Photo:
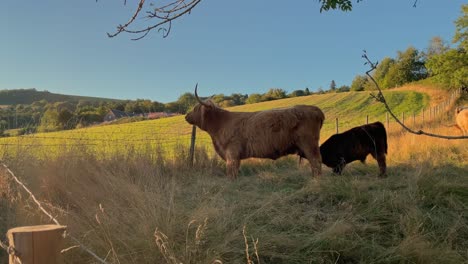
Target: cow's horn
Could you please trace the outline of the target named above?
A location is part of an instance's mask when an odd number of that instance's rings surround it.
[[[198,102],[202,105],[209,107],[209,105],[201,100],[198,96],[197,92],[197,88],[198,84],[197,82],[195,89],[195,96]]]

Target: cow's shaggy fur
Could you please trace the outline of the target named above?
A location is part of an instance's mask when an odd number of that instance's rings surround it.
[[[457,125],[461,130],[464,136],[467,135],[468,135],[468,107],[458,107],[456,110],[456,119]]]
[[[200,103],[194,107],[193,111],[187,114],[185,118],[188,123],[195,125],[210,135],[215,149],[221,158],[227,162],[227,176],[233,179],[237,177],[240,164],[240,160],[248,158],[265,158],[276,159],[287,154],[299,154],[309,160],[313,175],[321,175],[321,160],[319,148],[319,140],[320,130],[325,118],[323,112],[317,107],[313,106],[299,105],[289,108],[271,110],[255,112],[231,112],[218,107],[210,100],[202,101],[196,96]]]
[[[334,172],[340,175],[346,164],[358,160],[364,163],[368,154],[371,154],[373,158],[377,160],[380,170],[380,176],[386,175],[387,134],[384,125],[380,122],[373,123],[353,128],[340,134],[333,135],[320,146],[320,150],[322,158],[322,162],[329,167],[333,168],[333,172]]]

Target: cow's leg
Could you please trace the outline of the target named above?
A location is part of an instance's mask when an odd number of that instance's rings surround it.
[[[322,161],[318,144],[318,140],[316,144],[305,144],[300,146],[301,151],[303,152],[305,156],[308,160],[310,164],[311,170],[313,176],[320,176],[321,174],[321,165]]]
[[[379,167],[380,172],[379,176],[381,177],[385,177],[386,175],[386,155],[383,153],[375,154],[377,153],[372,153],[372,156],[377,160]]]
[[[238,175],[240,164],[240,157],[239,159],[238,155],[234,154],[230,151],[227,151],[226,156],[226,162],[227,176],[232,180],[236,179]]]
[[[240,164],[240,160],[236,159],[227,159],[227,164],[226,162],[227,170],[227,176],[232,180],[236,179],[238,175]]]
[[[342,157],[341,159],[337,166],[333,168],[333,172],[336,174],[341,175],[343,170],[346,165],[345,161],[344,163]]]

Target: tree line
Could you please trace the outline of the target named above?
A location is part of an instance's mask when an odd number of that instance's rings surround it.
[[[436,84],[447,89],[454,89],[468,87],[468,4],[462,6],[462,15],[455,22],[456,31],[452,39],[453,47],[448,42],[437,36],[431,39],[427,48],[421,51],[411,46],[404,51],[398,51],[395,58],[386,57],[380,61],[372,76],[376,81],[381,89],[389,89],[413,82],[423,80],[427,83]],[[352,82],[351,91],[375,90],[374,85],[366,75],[357,75]]]

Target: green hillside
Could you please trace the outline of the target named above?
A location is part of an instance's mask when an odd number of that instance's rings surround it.
[[[130,147],[136,151],[150,148],[171,150],[171,156],[175,155],[176,146],[180,146],[181,151],[187,151],[190,142],[191,132],[191,126],[184,119],[183,115],[169,118],[124,124],[101,126],[59,132],[36,134],[21,137],[0,139],[0,152],[9,153],[19,152],[23,147],[42,156],[52,155],[76,148],[85,148],[94,153],[111,154],[118,152],[124,147]],[[366,116],[369,116],[369,122],[380,121],[384,123],[386,119],[384,106],[370,97],[368,92],[351,92],[343,93],[306,96],[227,108],[231,111],[257,111],[291,106],[299,104],[316,105],[324,111],[326,118],[321,134],[321,140],[323,141],[336,131],[336,118],[338,118],[339,130],[343,131],[355,126],[361,125],[366,122]],[[389,104],[394,110],[396,115],[418,113],[429,104],[429,96],[420,92],[408,91],[386,91],[385,95]],[[198,129],[196,142],[198,147],[203,146],[211,149],[211,144],[208,134]]]
[[[107,102],[118,101],[123,101],[121,100],[105,98],[92,97],[69,95],[59,94],[53,93],[46,91],[38,91],[33,88],[30,89],[22,89],[4,90],[0,90],[0,105],[30,104],[37,101],[45,100],[50,103],[67,101],[70,102],[77,102],[81,100],[92,102],[96,102],[103,101]]]

